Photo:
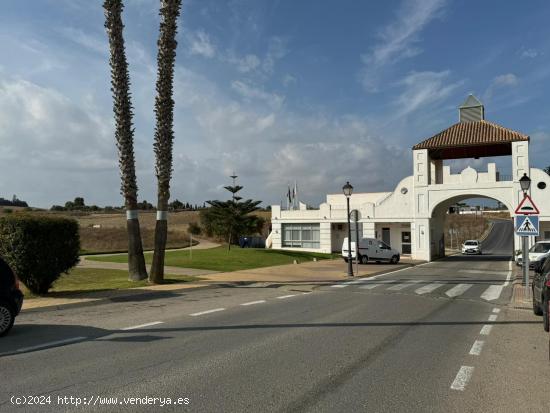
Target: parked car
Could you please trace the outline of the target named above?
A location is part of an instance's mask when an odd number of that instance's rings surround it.
[[[400,253],[382,241],[372,238],[361,238],[359,241],[359,262],[362,264],[366,264],[370,261],[374,261],[378,262],[383,261],[387,261],[394,264],[398,263],[400,259]],[[342,257],[346,263],[348,260],[348,239],[347,236],[344,240],[342,247]],[[353,260],[355,260],[356,254],[356,241],[351,241],[351,255]]]
[[[534,266],[534,274],[532,284],[533,309],[534,315],[543,315],[543,322],[544,330],[548,332],[550,329],[550,260],[547,256],[544,260],[537,261]]]
[[[14,323],[15,318],[19,313],[21,309],[23,301],[23,294],[19,288],[19,282],[15,274],[6,262],[0,257],[0,336],[7,334],[12,327]]]
[[[536,262],[543,262],[550,254],[550,241],[546,240],[547,241],[539,241],[534,244],[529,250],[529,265],[530,269],[534,269]],[[523,264],[523,256],[518,256],[516,260],[517,265],[522,266]]]
[[[482,243],[477,240],[467,240],[463,243],[462,248],[462,254],[474,254],[481,255],[482,253],[481,244]]]

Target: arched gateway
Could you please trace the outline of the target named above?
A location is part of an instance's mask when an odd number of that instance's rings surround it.
[[[352,209],[360,210],[359,232],[363,236],[383,239],[405,254],[409,254],[416,259],[428,260],[444,255],[444,217],[450,206],[468,198],[491,198],[506,206],[511,214],[523,196],[518,181],[526,172],[532,180],[531,195],[540,210],[541,238],[550,237],[550,177],[543,171],[529,166],[529,137],[485,120],[483,105],[471,94],[459,110],[459,122],[413,147],[413,175],[402,180],[392,192],[353,194],[350,200]],[[279,205],[272,206],[272,230],[267,244],[276,249],[296,249],[323,252],[339,251],[347,234],[346,200],[343,194],[329,194],[318,209],[306,209],[302,203],[299,209],[285,210]],[[493,163],[488,163],[486,171],[477,171],[469,166],[457,174],[451,173],[450,166],[443,164],[445,160],[488,157],[511,156],[511,176],[501,175]],[[520,249],[520,240],[517,236],[514,243],[516,249]]]

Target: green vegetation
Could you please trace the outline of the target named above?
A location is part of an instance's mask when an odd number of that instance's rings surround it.
[[[77,221],[72,219],[24,214],[13,214],[0,218],[0,254],[8,263],[18,276],[21,281],[35,294],[45,294],[59,277],[77,264],[80,244]]]
[[[310,261],[314,258],[321,259],[328,259],[333,258],[332,254],[311,253],[307,252],[264,249],[240,248],[235,248],[228,251],[226,247],[222,246],[217,248],[201,250],[193,250],[191,259],[189,251],[185,250],[181,251],[166,251],[165,265],[170,266],[228,272],[249,269],[279,265],[290,264],[295,260],[299,262]],[[112,256],[102,256],[87,257],[87,260],[92,260],[106,262],[116,262],[123,263],[127,262],[127,255],[114,255]],[[152,254],[145,253],[146,262],[150,263],[152,259]]]
[[[125,289],[145,286],[149,285],[146,279],[137,282],[128,280],[128,272],[124,270],[82,268],[76,267],[67,274],[62,275],[55,283],[47,295],[50,296],[62,296],[70,294],[99,291]],[[164,283],[182,283],[200,280],[200,278],[182,275],[166,275]],[[24,287],[25,298],[32,298],[37,296]]]

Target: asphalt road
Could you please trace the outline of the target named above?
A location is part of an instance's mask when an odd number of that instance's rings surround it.
[[[479,257],[455,257],[371,278],[324,286],[273,288],[219,288],[161,295],[142,301],[124,301],[84,307],[22,313],[12,334],[0,340],[0,411],[140,411],[255,412],[265,411],[350,412],[517,412],[521,411],[546,412],[550,411],[548,336],[542,329],[540,319],[527,311],[509,308],[511,263],[506,256],[486,255]],[[129,397],[148,397],[188,398],[188,405],[127,405]],[[39,406],[14,406],[12,396],[50,395],[50,402]],[[64,397],[77,397],[96,406],[70,406]],[[117,405],[100,405],[107,398],[116,398]]]
[[[482,251],[485,253],[494,254],[509,255],[513,254],[513,243],[514,229],[512,220],[494,220],[492,230],[487,237],[482,243]]]

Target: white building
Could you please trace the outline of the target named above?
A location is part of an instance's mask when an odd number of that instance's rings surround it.
[[[545,238],[550,238],[550,177],[542,169],[530,168],[529,159],[529,136],[484,120],[484,108],[476,98],[471,95],[459,109],[459,122],[414,146],[412,151],[413,161],[413,175],[403,178],[392,192],[366,193],[354,193],[350,199],[351,209],[360,210],[359,230],[362,237],[372,237],[381,239],[406,255],[411,254],[412,258],[428,261],[444,255],[444,218],[450,206],[470,198],[489,198],[499,201],[508,208],[511,216],[523,196],[518,180],[526,173],[532,180],[530,194],[540,210],[541,232]],[[346,198],[342,193],[326,195],[326,202],[321,204],[318,209],[308,209],[302,204],[299,210],[283,210],[280,205],[272,205],[272,231],[266,244],[275,249],[295,249],[329,253],[341,251],[342,243],[348,232],[347,223]],[[510,156],[512,176],[500,175],[494,163],[489,163],[486,171],[477,171],[469,166],[457,174],[452,174],[448,165],[444,165],[444,160],[496,156]],[[520,237],[515,238],[515,249],[521,249]]]

